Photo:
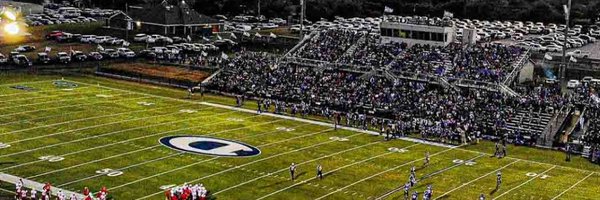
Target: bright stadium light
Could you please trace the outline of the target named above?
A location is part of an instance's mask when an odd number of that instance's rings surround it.
[[[5,18],[11,21],[15,21],[17,18],[16,14],[13,12],[9,10],[6,10],[3,14]]]
[[[13,23],[6,24],[4,27],[4,32],[5,32],[10,35],[15,35],[19,33],[20,31],[20,29],[17,23],[18,22],[11,22]]]

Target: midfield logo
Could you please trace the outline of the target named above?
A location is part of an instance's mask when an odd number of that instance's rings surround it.
[[[234,141],[222,139],[206,137],[196,136],[169,136],[160,139],[159,142],[164,145],[172,149],[186,152],[200,154],[217,156],[238,157],[246,157],[259,155],[261,152],[258,148],[242,143]]]

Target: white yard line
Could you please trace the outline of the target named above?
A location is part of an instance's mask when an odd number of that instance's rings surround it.
[[[56,81],[58,80],[43,80],[41,81],[36,81],[24,82],[20,82],[10,83],[0,84],[0,87],[7,86],[19,85],[30,84],[34,84],[46,82],[51,82]]]
[[[479,155],[475,157],[465,161],[465,162],[461,163],[455,164],[451,166],[435,172],[430,174],[428,174],[420,178],[418,182],[421,182],[421,180],[431,177],[435,176],[444,172],[455,168],[461,166],[466,164],[464,163],[471,161],[473,161],[482,157],[486,155],[484,154],[479,154]]]
[[[509,193],[514,190],[519,188],[528,183],[534,180],[538,177],[545,174],[546,173],[551,170],[555,168],[557,166],[552,166],[552,167],[533,177],[519,185],[510,189],[507,191],[499,195],[492,199],[495,200]]]
[[[231,129],[224,130],[217,132],[214,133],[201,135],[202,136],[208,136],[215,135],[221,133],[229,132],[233,131],[240,130],[252,127],[275,123],[276,123],[282,120],[275,120],[271,121],[257,124],[255,124],[248,126]],[[58,186],[60,187],[87,180],[101,176],[103,176],[103,174],[100,174],[93,176],[64,183]],[[138,163],[121,168],[115,170],[121,171],[138,166],[149,163],[151,162],[141,162],[143,163]],[[181,155],[186,153],[188,152],[180,152],[175,155]],[[174,155],[170,155],[166,157],[171,157]],[[154,161],[156,161],[163,160],[161,159],[157,160]],[[153,146],[152,148],[156,147],[157,146]],[[159,146],[163,146],[161,145],[156,145]]]
[[[597,173],[599,172],[582,169],[581,169],[565,166],[547,163],[529,160],[522,159],[508,156],[503,158],[507,158],[515,160],[519,160],[525,162],[537,164],[544,165],[552,166],[564,169],[567,169],[581,172],[592,173]],[[457,149],[459,150],[469,152],[473,152],[485,154],[490,156],[492,155],[494,155],[489,153],[471,150],[460,148]]]
[[[16,121],[8,122],[0,124],[0,126],[2,126],[14,124],[25,122],[41,120],[46,119],[52,118],[59,117],[67,115],[72,115],[77,113],[86,112],[88,111],[83,110],[82,111],[70,112],[63,113],[55,115],[51,115],[37,118],[25,119],[18,120]]]
[[[1,173],[0,174],[0,181],[9,182],[7,183],[15,184],[22,179],[23,183],[24,183],[22,187],[35,189],[37,191],[43,191],[44,184],[30,180],[23,178],[7,174]],[[70,191],[56,187],[53,186],[51,191],[52,195],[56,195],[58,191],[62,190],[65,195],[67,196],[71,196],[71,194],[77,194],[75,195],[79,198],[77,199],[83,199],[84,196],[78,193],[71,191]]]
[[[302,162],[297,164],[297,166],[299,166],[312,162],[319,160],[337,155],[351,151],[358,149],[375,144],[381,143],[381,141],[376,141],[374,142],[373,142],[358,146],[340,151],[330,154],[323,156],[310,160]],[[212,195],[216,195],[223,192],[245,185],[269,176],[286,171],[288,169],[287,167],[271,172],[270,172],[262,176],[257,177],[253,179],[246,181],[236,185],[226,188],[215,193]],[[409,147],[404,147],[407,148]]]
[[[79,104],[75,104],[71,105],[56,107],[45,108],[43,109],[31,110],[20,112],[6,114],[0,115],[0,117],[4,117],[17,115],[22,114],[37,112],[51,110],[66,108],[76,107],[93,105],[95,104],[108,103],[125,100],[129,100],[142,99],[149,98],[147,97],[134,97],[136,98],[131,98],[116,100],[111,100],[95,102]]]
[[[22,101],[38,99],[41,99],[53,97],[58,97],[74,95],[81,94],[91,93],[92,92],[87,92],[79,93],[71,92],[69,93],[64,94],[60,94],[41,96],[32,97],[22,98],[9,98],[8,100],[4,101],[2,101],[2,103],[9,102]],[[41,92],[49,92],[64,91],[64,89],[54,89],[52,90],[48,90],[38,91]],[[7,96],[0,95],[0,97],[5,97]],[[28,94],[35,93],[33,92],[29,92]],[[85,87],[81,87],[84,88],[88,88],[87,86]],[[97,92],[101,92],[99,91],[94,91]]]
[[[54,100],[39,102],[27,104],[11,105],[0,107],[0,110],[11,109],[17,108],[24,107],[39,105],[55,103],[65,102],[83,100],[96,98],[100,98],[96,96],[83,96],[85,97],[73,98],[69,98],[61,100]],[[85,93],[78,93],[74,94],[62,95],[63,96],[73,95],[80,94],[87,94]],[[114,96],[118,96],[123,95],[125,94],[114,94]],[[89,92],[92,93],[96,93],[94,92]]]
[[[69,167],[61,168],[60,169],[47,172],[27,177],[27,179],[33,179],[38,177],[47,175],[64,171],[83,166],[90,164],[101,162],[107,160],[124,156],[132,154],[139,152],[153,149],[159,147],[163,146],[161,145],[157,145],[149,147],[140,149],[133,151],[131,151],[124,153],[111,156],[100,159],[95,160],[75,165]]]
[[[578,185],[582,182],[587,179],[591,176],[595,174],[595,173],[592,172],[568,188],[550,200],[554,200],[557,199]]]
[[[236,107],[218,104],[206,102],[198,102],[194,101],[161,96],[140,92],[131,91],[107,86],[95,85],[88,83],[79,82],[79,81],[68,80],[68,81],[85,85],[94,86],[107,89],[112,90],[131,93],[149,96],[158,98],[174,100],[175,101],[206,105],[214,107],[222,108],[241,112],[252,113],[256,113],[256,110],[254,110]],[[324,122],[307,119],[300,118],[289,116],[281,115],[265,112],[260,115],[266,115],[272,117],[280,118],[312,124],[317,125],[329,127],[333,128],[335,126],[331,123]],[[411,138],[404,137],[399,139],[411,142],[443,147],[450,148],[455,148],[456,146],[445,144],[427,141]],[[379,136],[380,134],[378,132],[359,129],[357,128],[341,126],[338,126],[339,129],[349,130],[351,131],[370,134]]]
[[[397,152],[388,152],[374,156],[355,162],[351,163],[324,173],[324,176],[326,176],[333,173],[349,167],[369,161],[374,159],[392,154]],[[313,177],[308,179],[307,179],[289,186],[276,191],[268,194],[257,199],[258,200],[263,199],[295,187],[306,183],[313,180],[317,179],[317,177]],[[402,148],[407,149],[420,144],[418,143]],[[412,161],[408,163],[415,162],[413,161]]]
[[[146,177],[124,184],[110,188],[111,191],[133,184],[147,180],[155,177],[162,176],[162,175],[174,172],[196,165],[211,161],[219,158],[221,157],[213,157],[215,158],[208,159],[200,162],[194,163],[176,168],[174,169],[163,172]],[[280,143],[285,142],[292,140],[310,136],[322,133],[323,131],[318,131],[320,132],[316,132],[291,138],[286,139],[262,145],[257,146],[259,147],[264,147]],[[326,130],[324,131],[329,131],[330,130]],[[240,138],[243,139],[245,138]]]
[[[216,116],[223,115],[230,113],[231,112],[227,112],[225,113],[215,114],[198,116],[198,117],[191,118],[179,120],[166,122],[155,124],[143,126],[133,127],[135,128],[124,129],[117,131],[110,132],[103,134],[88,137],[82,138],[75,140],[48,145],[45,146],[32,149],[25,150],[20,152],[11,153],[11,154],[0,155],[0,158],[2,158],[21,154],[35,151],[63,145],[77,142],[91,139],[100,138],[102,137],[116,134],[130,131],[160,126],[171,124],[188,121],[203,118]],[[178,129],[181,130],[185,130],[183,129]],[[1,172],[3,170],[1,169],[0,169]]]
[[[477,156],[469,159],[461,163],[457,163],[452,165],[452,166],[439,170],[429,174],[427,174],[419,178],[417,182],[421,182],[425,179],[435,176],[442,173],[453,169],[464,165],[469,161],[473,161],[482,157],[486,155],[484,154],[480,154]],[[387,192],[376,198],[374,199],[377,200],[386,199],[386,198],[395,193],[402,190],[404,185],[400,185],[402,186],[393,189]]]
[[[215,176],[234,170],[250,165],[267,160],[284,155],[285,155],[297,152],[315,147],[331,143],[336,142],[335,140],[329,140],[331,141],[327,141],[319,143],[309,146],[297,149],[290,151],[277,154],[267,157],[250,162],[240,165],[233,167],[214,173],[210,174],[210,175],[195,179],[190,181],[186,181],[186,183],[192,183],[197,182],[201,180]],[[146,199],[159,194],[163,192],[164,191],[160,191],[137,199]],[[348,138],[360,135],[362,133],[358,133],[351,135],[344,138]],[[331,129],[329,129],[325,131],[331,131]]]
[[[175,106],[164,107],[156,108],[124,112],[107,115],[96,116],[92,117],[73,120],[58,123],[39,126],[8,132],[0,133],[0,136],[17,133],[44,128],[52,127],[61,125],[90,120],[116,116],[147,112],[164,109],[168,109],[180,107],[184,107],[181,105],[177,105]],[[89,126],[77,129],[68,130],[55,133],[51,134],[43,135],[37,137],[33,137],[21,140],[6,143],[11,144],[43,138],[62,134],[75,132],[83,130],[116,124],[127,122],[147,119],[177,114],[181,113],[178,111],[171,113],[140,118],[136,118],[118,121],[114,121],[109,123],[97,124],[93,126]]]
[[[265,115],[297,121],[324,126],[332,127],[335,125],[328,123],[312,120],[280,115],[269,113],[262,113]],[[431,145],[444,147],[452,149],[459,149],[463,151],[467,151],[471,152],[482,153],[487,155],[491,155],[490,154],[482,152],[464,149],[458,148],[455,146],[433,142],[425,141],[417,139],[411,138],[399,138],[403,140]],[[182,102],[194,103],[198,103],[193,101],[161,96],[140,92],[135,92],[111,87],[96,85],[99,87],[112,90],[128,92],[138,94],[160,98],[174,100]],[[223,108],[245,112],[251,113],[255,113],[257,111],[253,110],[224,105],[205,102],[198,102],[201,104],[207,105],[215,107]],[[519,159],[520,158],[506,157],[513,159],[521,161],[546,165],[579,171],[597,173],[592,171],[557,165],[546,163],[534,161]],[[359,129],[348,127],[341,126],[338,128],[342,129],[359,132],[375,135],[379,135],[379,133],[372,131],[367,131]],[[92,84],[75,81],[69,81],[81,84],[93,86],[97,86]]]
[[[498,171],[502,170],[520,161],[521,160],[516,160],[504,166],[494,170],[479,177],[463,184],[443,194],[436,198],[434,199],[439,199],[457,190],[473,183],[477,181],[495,173]]]
[[[291,120],[306,123],[323,126],[334,128],[334,124],[324,122],[307,119],[294,117],[290,116],[276,114],[272,113],[265,112],[260,114],[264,115]],[[250,113],[256,113],[256,111],[248,109],[230,106],[212,103],[206,102],[200,102],[200,104],[215,107],[233,110]],[[398,139],[411,142],[425,144],[434,146],[438,146],[448,148],[454,148],[455,146],[445,144],[430,142],[422,140],[404,137]],[[379,136],[380,133],[373,131],[365,130],[352,127],[338,126],[338,129],[348,130],[350,131],[364,133]]]
[[[169,155],[142,162],[131,165],[122,168],[116,169],[119,171],[123,171],[128,169],[131,168],[139,166],[158,161],[185,154],[185,152],[177,152],[179,153],[174,153]],[[93,179],[97,177],[104,176],[106,175],[104,174],[95,174],[97,175],[87,177],[85,178],[79,179],[65,183],[58,185],[58,187],[62,187],[83,181]]]
[[[365,178],[338,189],[334,191],[322,196],[318,198],[315,199],[318,200],[319,200],[350,187],[357,184],[373,178],[382,174],[395,170],[412,163],[423,160],[425,158],[420,158],[407,163],[385,170]],[[454,149],[458,148],[460,146],[458,146],[454,148],[449,148],[445,150],[432,154],[429,156],[432,157],[441,154]]]
[[[19,123],[24,122],[34,121],[51,118],[59,117],[67,115],[72,115],[77,113],[86,112],[87,112],[86,110],[82,110],[82,111],[69,112],[65,112],[60,114],[55,115],[51,115],[37,118],[25,119],[9,122],[4,123],[0,124],[0,126],[2,126]],[[122,98],[124,99],[119,99],[111,102],[117,102],[132,99],[130,100],[138,99],[136,98]],[[105,110],[102,111],[106,112]]]
[[[179,112],[174,112],[170,113],[158,115],[148,116],[149,117],[136,118],[124,120],[108,123],[103,124],[99,124],[92,126],[88,126],[81,128],[70,130],[55,133],[33,137],[6,143],[7,144],[14,144],[29,141],[45,138],[46,138],[58,135],[62,135],[64,134],[77,132],[81,131],[100,127],[129,122],[136,121],[144,120],[153,118],[164,117],[173,115],[180,114]]]
[[[6,192],[12,194],[16,194],[16,192],[15,191],[11,191],[3,188],[0,188],[0,191]]]
[[[39,93],[51,92],[60,91],[65,91],[65,89],[70,89],[77,90],[81,88],[86,88],[90,86],[85,86],[85,87],[67,88],[50,89],[46,90],[40,90],[32,91],[17,93],[12,93],[8,94],[0,95],[0,97],[7,97],[14,96],[25,95],[29,95]]]
[[[62,157],[74,155],[84,152],[90,151],[116,145],[147,138],[185,130],[201,127],[209,125],[213,125],[222,123],[226,123],[228,121],[222,121],[220,122],[212,123],[196,126],[174,130],[147,135],[126,140],[120,142],[103,145],[68,153],[61,155],[57,155]],[[42,160],[36,160],[38,161],[33,161],[5,168],[0,170],[2,171],[36,163],[44,161]],[[22,152],[10,154],[13,155],[20,154],[47,148],[55,146],[60,146],[58,145],[50,145],[44,147],[28,150]],[[60,145],[70,143],[97,138],[102,136],[94,136],[80,139],[63,143],[60,143]],[[227,113],[222,113],[208,116],[204,116],[185,120],[179,120],[181,121],[185,121],[197,119],[199,118],[210,117],[221,115],[229,114],[231,112],[225,112]],[[165,123],[152,125],[152,126],[158,126],[166,124],[175,123],[175,121]],[[128,129],[124,130],[110,133],[110,134],[114,134],[132,129]],[[151,126],[142,127],[134,128],[133,129],[147,128]],[[259,115],[248,117],[249,118],[259,116]],[[9,155],[3,155],[2,157],[11,156]]]

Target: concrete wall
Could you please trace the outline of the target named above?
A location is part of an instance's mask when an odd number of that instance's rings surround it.
[[[531,81],[533,80],[534,72],[534,64],[531,62],[527,62],[527,63],[521,70],[518,77],[518,83],[522,83],[527,81]]]

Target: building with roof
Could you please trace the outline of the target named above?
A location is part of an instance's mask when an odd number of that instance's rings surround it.
[[[200,14],[192,8],[184,1],[179,1],[176,5],[172,4],[167,1],[158,4],[148,3],[141,6],[129,6],[127,12],[121,12],[112,16],[106,20],[106,26],[110,28],[124,30],[134,30],[149,34],[158,34],[170,36],[180,36],[209,35],[215,32],[221,32],[224,27],[224,23],[208,16]]]
[[[452,21],[448,19],[417,17],[409,17],[389,16],[380,24],[381,38],[381,43],[399,42],[403,42],[411,46],[416,44],[440,46],[446,46],[455,41],[456,29]]]

